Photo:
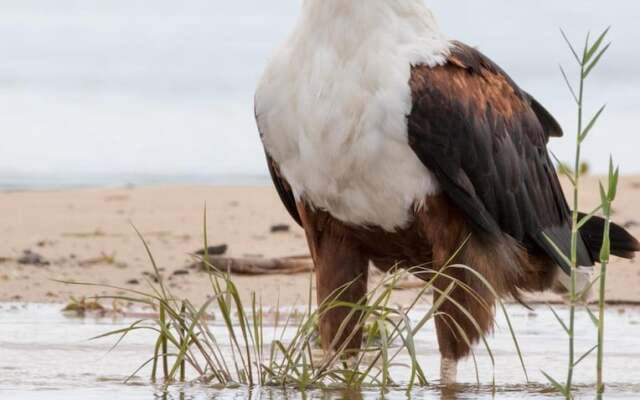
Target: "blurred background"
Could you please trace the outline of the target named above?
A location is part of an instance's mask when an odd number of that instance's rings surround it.
[[[165,0],[0,0],[0,186],[4,189],[163,183],[254,184],[269,182],[253,117],[253,91],[269,56],[293,26],[302,1],[298,0],[184,0],[180,2]],[[579,0],[520,2],[509,0],[427,0],[440,22],[441,28],[451,37],[478,47],[504,68],[525,89],[538,98],[560,121],[568,135],[552,144],[553,151],[563,160],[572,160],[576,110],[557,67],[560,62],[573,72],[575,67],[558,30],[562,26],[574,41],[581,42],[588,28],[597,33],[611,24],[613,47],[588,86],[588,99],[592,111],[604,102],[610,106],[586,144],[584,156],[595,173],[605,172],[610,152],[626,173],[640,173],[640,158],[636,153],[640,123],[640,81],[639,72],[640,2],[624,0],[609,1]]]

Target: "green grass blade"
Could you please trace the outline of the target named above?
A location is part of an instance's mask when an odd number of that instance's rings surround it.
[[[540,372],[547,378],[547,379],[557,391],[566,396],[567,394],[567,389],[561,384],[547,373],[543,371]]]

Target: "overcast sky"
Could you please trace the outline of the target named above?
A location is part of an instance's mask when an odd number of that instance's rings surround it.
[[[281,42],[294,23],[301,2],[288,0],[152,0],[55,0],[0,0],[0,139],[0,180],[27,179],[42,182],[76,181],[141,174],[164,176],[264,175],[266,171],[252,115],[253,90],[273,48]],[[561,26],[578,42],[589,28],[598,31],[611,24],[614,46],[590,86],[590,106],[609,103],[607,114],[585,149],[585,156],[597,170],[603,171],[610,151],[628,172],[640,172],[640,157],[635,156],[639,130],[640,84],[639,72],[640,1],[550,0],[527,2],[508,0],[429,0],[443,30],[450,36],[476,46],[505,68],[521,86],[533,94],[557,116],[569,134],[575,129],[574,110],[557,67],[562,61],[570,70],[573,65],[558,30]],[[552,148],[563,160],[572,158],[572,138],[555,141]]]

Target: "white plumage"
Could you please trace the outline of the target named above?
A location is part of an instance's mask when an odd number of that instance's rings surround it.
[[[437,180],[420,161],[408,145],[407,116],[411,112],[412,101],[409,83],[412,65],[422,64],[433,66],[443,64],[449,54],[450,42],[441,34],[433,17],[421,0],[306,0],[298,25],[286,42],[276,53],[266,70],[256,93],[256,115],[266,150],[276,162],[297,198],[303,197],[315,207],[327,210],[336,218],[352,224],[375,226],[391,231],[407,225],[412,207],[419,207],[425,196],[439,192]]]

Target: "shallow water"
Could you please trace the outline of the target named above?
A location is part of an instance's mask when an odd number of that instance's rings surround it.
[[[109,353],[115,339],[87,340],[93,336],[125,326],[132,321],[125,318],[82,319],[65,317],[56,305],[26,305],[0,304],[0,399],[161,399],[312,398],[381,398],[380,391],[349,393],[338,391],[312,391],[303,396],[300,392],[265,389],[250,391],[246,388],[220,389],[198,384],[175,385],[165,390],[148,382],[148,370],[143,370],[129,385],[121,382],[151,356],[153,340],[149,335],[138,333],[128,338],[116,349]],[[503,317],[499,319],[499,327],[490,342],[495,358],[496,391],[493,395],[491,362],[487,352],[477,351],[481,385],[476,386],[473,362],[467,361],[460,366],[460,390],[444,392],[437,386],[438,354],[432,325],[426,328],[416,337],[420,360],[428,378],[434,379],[434,386],[413,390],[412,398],[483,399],[487,398],[520,399],[558,398],[549,388],[540,370],[544,370],[557,378],[565,377],[566,340],[552,314],[541,306],[533,313],[519,306],[510,306],[508,310],[522,347],[531,382],[527,385]],[[637,399],[640,395],[640,308],[614,308],[607,312],[606,377],[608,384],[607,399]],[[577,368],[576,381],[579,388],[578,398],[593,398],[595,356],[590,356]],[[591,348],[594,343],[594,331],[588,316],[580,312],[577,324],[577,347],[580,352]],[[404,390],[386,393],[385,398],[407,398]],[[213,324],[213,334],[225,334],[221,327]],[[566,309],[558,309],[562,316]]]

